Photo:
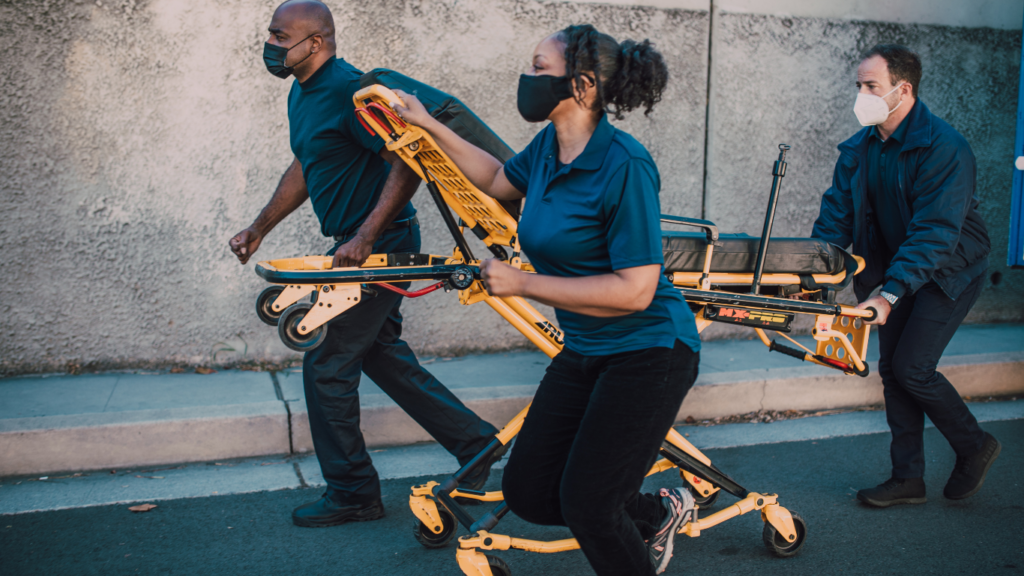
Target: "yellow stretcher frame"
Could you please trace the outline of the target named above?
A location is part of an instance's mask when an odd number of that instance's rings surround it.
[[[508,263],[529,272],[532,268],[520,260],[516,222],[499,203],[477,190],[424,130],[400,121],[388,103],[401,101],[395,93],[377,84],[356,92],[354,100],[360,119],[427,182],[458,243],[451,256],[374,254],[359,268],[331,269],[331,257],[311,256],[258,262],[257,272],[273,284],[271,297],[261,296],[256,305],[262,316],[298,317],[292,335],[302,338],[326,329],[328,321],[359,303],[368,287],[417,280],[439,280],[446,290],[458,289],[460,304],[486,303],[550,358],[558,354],[563,345],[562,333],[522,297],[492,297],[478,276],[480,261],[464,256],[470,249],[459,237],[468,227],[490,248],[506,246],[513,250]],[[814,314],[816,350],[811,351],[779,331],[803,352],[770,342],[763,327],[752,326],[763,343],[800,359],[853,374],[866,375],[865,357],[870,327],[863,321],[874,317],[874,312],[832,304],[794,305],[792,300],[768,296],[753,297],[712,288],[718,286],[750,285],[751,274],[720,274],[709,271],[714,242],[710,240],[702,273],[673,273],[672,280],[696,311],[698,333],[711,324],[707,311],[723,306],[774,314]],[[678,532],[692,537],[733,517],[759,510],[763,522],[765,543],[779,557],[797,553],[807,533],[803,520],[779,504],[777,495],[746,491],[714,467],[709,459],[673,428],[663,442],[662,455],[648,475],[680,466],[680,476],[695,495],[708,503],[725,487],[741,500],[713,514],[683,525]],[[578,549],[575,539],[541,542],[494,534],[484,527],[460,538],[456,561],[467,576],[508,576],[508,568],[502,561],[487,557],[481,550],[522,550],[547,553]],[[427,534],[439,534],[458,529],[449,525],[459,513],[454,497],[490,502],[502,502],[502,493],[458,491],[456,476],[443,483],[433,482],[413,487],[408,504]],[[528,405],[496,434],[497,443],[507,446],[518,433],[529,409]],[[801,284],[798,276],[766,273],[760,280],[764,286]],[[840,284],[850,271],[834,275],[815,275],[818,284]],[[457,235],[445,206],[461,218]],[[312,293],[316,300],[309,304],[299,302]],[[858,259],[855,275],[863,269],[863,261]],[[401,265],[405,257],[418,264]],[[675,218],[674,223],[689,224],[685,219]]]

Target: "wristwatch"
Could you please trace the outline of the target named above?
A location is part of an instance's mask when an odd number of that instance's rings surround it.
[[[899,298],[895,295],[885,291],[880,291],[880,296],[884,298],[891,306],[895,306],[898,299]]]

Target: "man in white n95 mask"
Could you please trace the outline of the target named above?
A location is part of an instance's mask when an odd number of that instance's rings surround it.
[[[924,416],[928,416],[956,452],[956,464],[943,492],[946,499],[964,499],[978,492],[1001,447],[996,439],[983,431],[953,386],[936,368],[941,354],[981,292],[990,244],[985,224],[977,210],[975,158],[967,141],[947,123],[932,114],[918,96],[922,72],[919,56],[904,46],[879,44],[863,55],[857,74],[858,92],[853,112],[865,128],[840,145],[832,186],[825,192],[812,235],[840,246],[853,245],[853,252],[866,258],[866,270],[853,280],[860,306],[878,309],[879,372],[883,381],[887,420],[892,432],[890,479],[874,488],[859,491],[857,497],[866,504],[879,507],[925,503],[923,440]],[[869,295],[881,285],[878,295]]]

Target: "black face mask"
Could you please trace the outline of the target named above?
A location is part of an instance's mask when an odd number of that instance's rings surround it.
[[[301,44],[313,35],[310,35],[292,46],[291,48],[286,48],[265,42],[263,57],[264,62],[269,72],[280,78],[285,79],[291,75],[294,71],[294,66],[287,66],[285,62],[289,51]],[[295,64],[297,66],[314,53],[311,50],[310,54]]]
[[[566,76],[557,77],[548,75],[534,76],[524,74],[520,76],[517,97],[517,108],[524,119],[530,122],[540,122],[546,120],[551,113],[561,101],[574,97],[570,79]]]

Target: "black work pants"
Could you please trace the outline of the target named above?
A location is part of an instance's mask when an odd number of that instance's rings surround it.
[[[950,299],[935,282],[930,282],[912,295],[905,296],[878,331],[880,356],[878,367],[883,383],[887,422],[892,432],[891,455],[894,478],[922,478],[925,468],[923,445],[924,418],[925,414],[944,436],[958,456],[971,456],[982,448],[984,433],[955,388],[936,368],[942,354],[957,329],[981,293],[983,276],[978,276],[957,299]]]
[[[343,504],[360,504],[378,500],[381,496],[380,480],[369,455],[361,432],[358,388],[361,372],[365,372],[373,381],[462,464],[466,463],[485,447],[497,431],[494,426],[482,420],[419,364],[408,344],[401,339],[402,316],[399,310],[403,296],[379,288],[375,297],[367,298],[329,322],[326,339],[319,347],[305,354],[303,365],[303,380],[313,445],[332,499]],[[418,252],[420,247],[419,226],[385,232],[374,246],[374,253]]]
[[[683,399],[697,377],[699,355],[677,340],[674,349],[660,347],[605,356],[584,356],[565,348],[549,365],[518,436],[503,475],[503,495],[512,512],[531,523],[568,526],[594,570],[601,575],[654,575],[644,540],[657,532],[666,513],[658,496],[638,492],[648,471],[656,460],[661,443],[673,423]]]

